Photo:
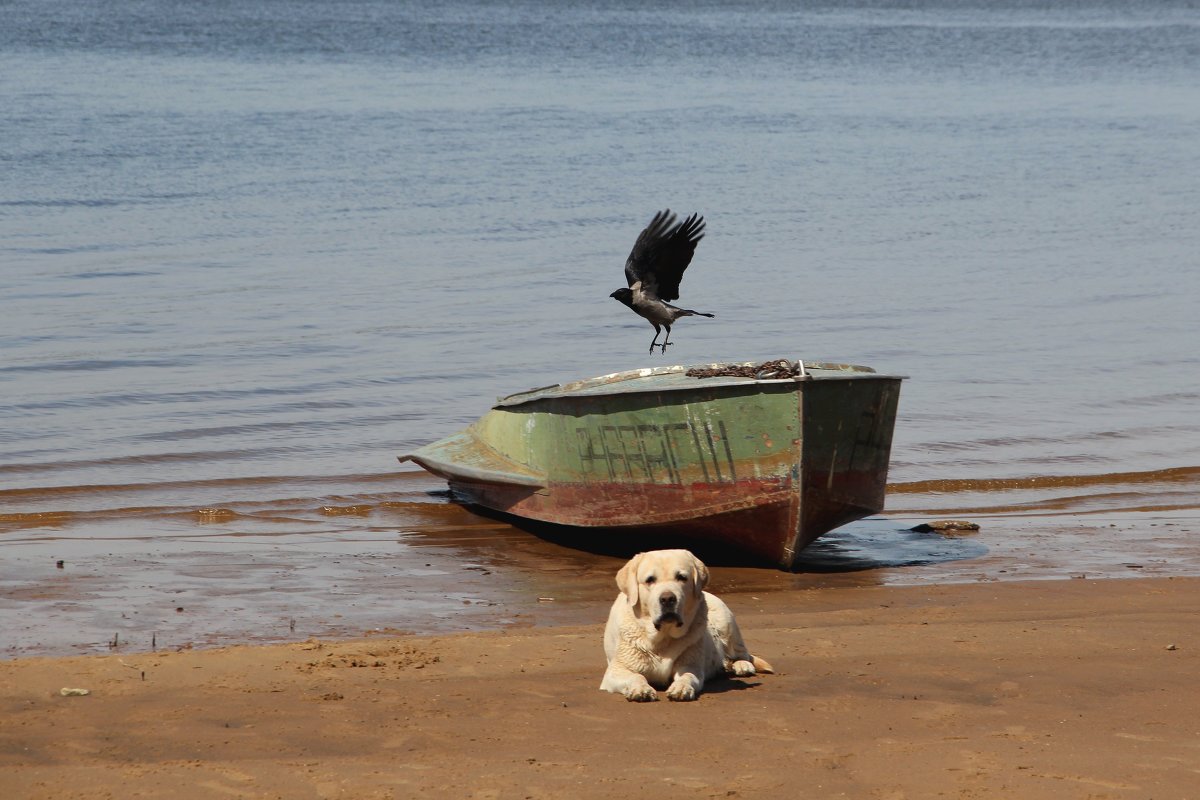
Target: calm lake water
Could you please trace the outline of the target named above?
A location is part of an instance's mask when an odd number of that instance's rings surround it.
[[[992,577],[1061,577],[1078,570],[1200,573],[1200,460],[1200,7],[1193,1],[808,3],[446,2],[3,0],[0,12],[0,655],[97,648],[118,632],[137,645],[235,641],[389,627],[429,631],[546,618],[583,573],[607,596],[616,559],[562,549],[449,505],[439,481],[395,462],[396,453],[455,431],[484,412],[497,395],[646,365],[787,357],[859,363],[910,377],[901,393],[887,517],[851,526],[822,546],[809,576],[739,577],[740,585],[970,579],[989,562]],[[704,213],[709,229],[684,282],[681,304],[717,314],[676,325],[669,356],[646,354],[651,328],[611,299],[633,239],[657,209]],[[914,541],[896,532],[931,513],[995,517],[972,543]]]

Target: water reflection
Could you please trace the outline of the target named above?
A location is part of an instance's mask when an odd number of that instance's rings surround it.
[[[794,573],[803,574],[831,574],[856,572],[896,567],[935,565],[982,557],[989,551],[985,544],[968,538],[915,532],[882,518],[868,518],[826,534],[804,549]],[[598,528],[584,529],[527,520],[472,505],[470,513],[495,521],[497,531],[506,528],[526,532],[554,549],[544,555],[556,555],[570,552],[623,560],[645,550],[682,548],[691,550],[711,567],[775,570],[773,565],[721,543],[621,529]],[[443,538],[445,529],[431,532],[431,537]]]
[[[823,536],[802,552],[798,572],[813,573],[839,573],[890,568],[938,565],[983,557],[989,552],[985,543],[972,538],[944,536],[936,533],[918,533],[905,528],[898,528],[895,523],[884,519],[872,518],[861,523],[847,526]]]

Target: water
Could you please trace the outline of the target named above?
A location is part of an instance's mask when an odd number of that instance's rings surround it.
[[[448,506],[438,481],[395,464],[396,453],[452,432],[477,417],[498,394],[645,365],[786,357],[855,362],[911,377],[902,391],[887,519],[849,527],[831,544],[857,581],[960,580],[992,562],[1031,536],[1100,514],[1120,532],[1148,513],[1178,534],[1162,539],[1170,555],[1091,528],[1087,568],[1069,546],[1034,576],[1127,569],[1136,560],[1192,574],[1200,455],[1200,371],[1194,310],[1200,291],[1200,8],[1193,2],[656,3],[582,2],[24,2],[0,2],[0,547],[0,628],[34,609],[63,633],[25,626],[0,646],[21,653],[97,645],[139,613],[182,640],[228,641],[324,611],[313,630],[357,630],[384,623],[420,630],[480,624],[468,609],[516,620],[533,576],[564,562],[604,573],[614,561],[553,547]],[[682,304],[718,315],[680,322],[669,357],[646,354],[651,328],[609,298],[636,232],[663,206],[706,214],[709,229],[683,284]],[[983,545],[917,545],[881,534],[931,512],[995,515]],[[170,585],[198,573],[185,612],[177,612]],[[369,615],[334,591],[341,580],[380,609]],[[360,568],[368,555],[387,567],[386,587]],[[423,584],[444,601],[422,606],[412,595]],[[1022,513],[1052,521],[1034,531],[1021,528]]]

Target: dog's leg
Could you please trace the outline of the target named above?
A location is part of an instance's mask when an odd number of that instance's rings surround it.
[[[727,673],[739,677],[749,677],[757,674],[755,658],[748,651],[736,622],[731,615],[728,633],[728,638],[723,642],[725,653],[724,667]],[[767,666],[767,671],[771,670],[764,660],[759,659],[760,662]]]
[[[726,658],[724,666],[726,673],[739,677],[748,677],[761,673],[774,674],[774,670],[770,663],[759,657],[747,653],[736,658]]]
[[[658,695],[642,674],[634,672],[614,663],[610,663],[605,673],[600,689],[604,691],[622,694],[628,700],[638,702],[658,701]]]
[[[774,673],[771,665],[763,659],[751,655],[745,643],[739,627],[733,614],[723,602],[716,598],[710,598],[709,603],[709,615],[711,630],[722,651],[724,672],[739,677],[749,677],[761,672]]]
[[[668,699],[675,701],[692,701],[697,699],[703,687],[703,679],[694,672],[680,670],[676,675],[667,692]]]
[[[749,677],[757,674],[753,662],[745,660],[739,660],[731,663],[727,669],[728,672],[737,677]]]

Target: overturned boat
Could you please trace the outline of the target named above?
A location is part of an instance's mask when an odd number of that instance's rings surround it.
[[[490,411],[463,431],[400,456],[446,479],[458,500],[494,511],[557,526],[572,526],[596,537],[636,533],[718,544],[792,570],[802,549],[825,532],[882,510],[901,378],[879,374],[865,366],[781,361],[645,368],[531,390],[501,398]]]

